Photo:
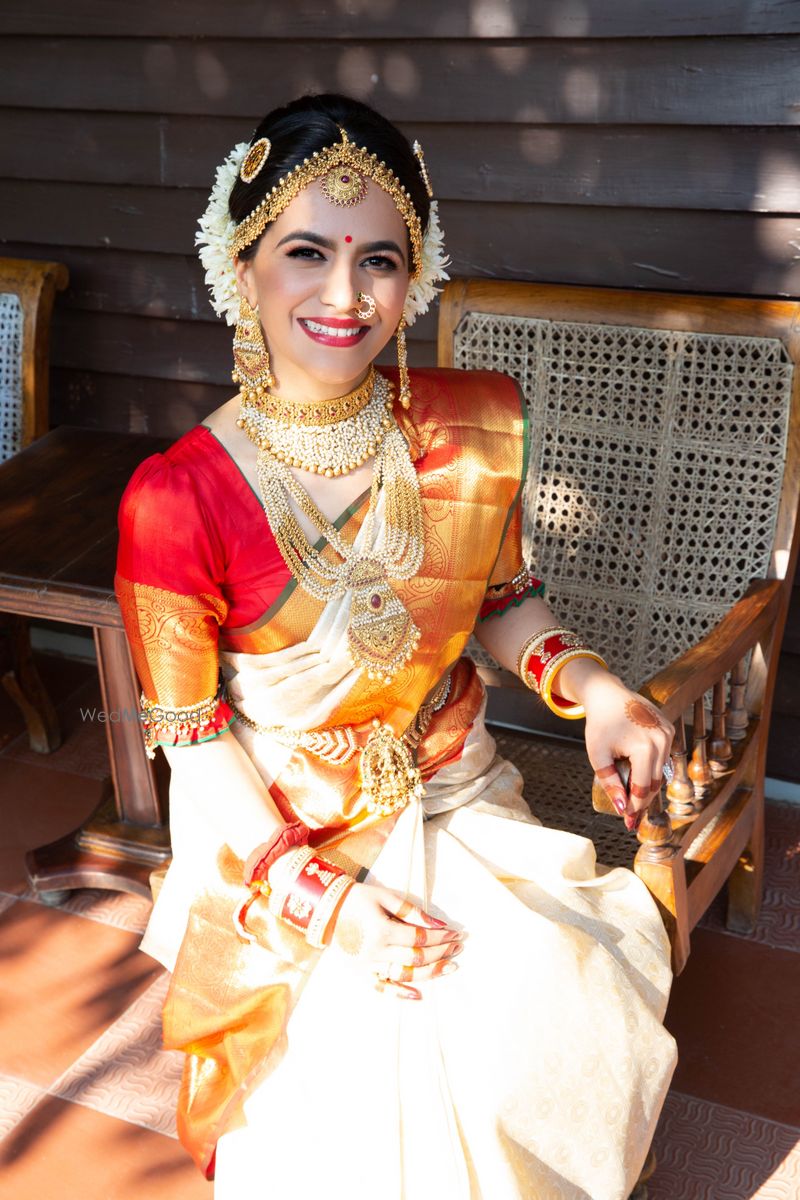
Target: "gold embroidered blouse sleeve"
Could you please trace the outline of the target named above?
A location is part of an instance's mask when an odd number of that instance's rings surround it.
[[[168,456],[155,456],[139,467],[124,494],[119,514],[120,542],[115,587],[136,670],[143,689],[143,712],[148,744],[176,745],[216,736],[230,725],[230,711],[218,698],[218,636],[229,609],[221,588],[221,560],[206,513],[189,471],[170,462]]]

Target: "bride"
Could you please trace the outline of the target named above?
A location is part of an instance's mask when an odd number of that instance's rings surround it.
[[[489,652],[566,718],[585,714],[587,754],[629,829],[655,793],[672,734],[653,706],[629,691],[575,632],[559,627],[522,558],[520,499],[527,453],[526,410],[515,382],[499,374],[406,369],[405,328],[429,306],[447,263],[423,152],[376,112],[346,96],[308,96],[270,113],[220,168],[198,238],[215,309],[233,325],[236,396],[134,474],[121,504],[117,590],[142,691],[148,749],[162,746],[171,766],[172,864],[159,890],[143,947],[173,972],[164,1014],[165,1044],[187,1055],[178,1112],[180,1136],[223,1200],[238,1200],[253,1186],[278,1199],[624,1200],[637,1182],[675,1064],[674,1042],[661,1024],[671,980],[668,942],[653,900],[631,871],[598,869],[590,841],[542,826],[523,801],[519,772],[499,757],[484,723],[485,696],[474,667],[462,654],[473,630]],[[613,764],[620,755],[632,760],[632,784],[626,792]],[[374,366],[396,335],[398,367]]]

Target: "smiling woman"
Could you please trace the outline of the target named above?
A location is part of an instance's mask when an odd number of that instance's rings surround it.
[[[523,802],[519,772],[499,757],[485,727],[483,687],[463,651],[471,632],[562,716],[586,715],[587,753],[630,829],[657,788],[671,736],[655,709],[629,692],[574,632],[559,627],[522,558],[520,498],[528,448],[525,409],[514,381],[493,374],[406,370],[404,330],[430,303],[447,266],[423,151],[367,106],[340,96],[317,96],[275,110],[220,168],[198,238],[215,309],[235,326],[233,352],[238,393],[166,452],[141,464],[122,499],[117,589],[141,686],[146,741],[170,760],[173,862],[162,883],[143,947],[174,972],[164,1014],[165,1043],[187,1055],[178,1119],[181,1137],[224,1200],[238,1200],[255,1185],[277,1197],[388,1200],[560,1197],[566,1200],[625,1200],[640,1173],[674,1064],[674,1044],[661,1023],[670,983],[669,948],[659,914],[643,885],[627,870],[597,873],[591,842],[542,827]],[[397,336],[398,367],[377,371],[373,360]],[[612,763],[623,754],[633,763],[629,793]]]

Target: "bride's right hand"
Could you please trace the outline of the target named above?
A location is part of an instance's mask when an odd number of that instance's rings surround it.
[[[332,941],[347,954],[358,959],[376,974],[378,988],[391,990],[399,999],[422,999],[422,994],[412,984],[455,971],[458,965],[453,959],[463,948],[463,934],[428,914],[396,892],[380,886],[357,883],[348,891],[336,920]]]

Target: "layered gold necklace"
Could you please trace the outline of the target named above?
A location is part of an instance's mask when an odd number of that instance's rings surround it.
[[[362,407],[330,424],[308,422],[306,412],[316,415],[314,405],[303,406],[302,424],[288,424],[264,413],[265,406],[246,414],[244,401],[239,424],[258,447],[257,475],[262,502],[273,536],[292,575],[308,594],[325,603],[352,593],[347,632],[349,650],[355,664],[366,669],[370,677],[389,682],[411,656],[422,635],[388,579],[411,579],[419,570],[424,552],[422,510],[418,479],[404,437],[391,414],[392,388],[380,374],[370,371],[370,391]],[[374,454],[373,476],[368,510],[357,540],[359,549],[347,544],[335,526],[325,518],[289,468],[297,465],[329,476],[344,474]],[[311,546],[294,513],[292,501],[322,534],[341,561],[333,561]],[[375,523],[381,496],[384,504],[383,527],[376,534]],[[339,401],[340,409],[352,403],[353,392]],[[307,434],[310,441],[299,450],[300,434]],[[265,422],[272,421],[281,433],[276,444],[275,428]],[[331,411],[338,402],[327,402]]]

